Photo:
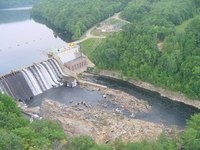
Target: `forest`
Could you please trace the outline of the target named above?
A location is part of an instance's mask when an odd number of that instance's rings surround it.
[[[0,0],[0,8],[4,8],[17,7],[29,6],[34,4],[34,2],[35,4],[37,0]]]
[[[92,48],[93,43],[87,47],[91,47],[88,53],[91,60],[101,69],[107,69],[117,71],[126,76],[136,79],[138,79],[152,83],[152,84],[167,88],[175,91],[179,91],[191,98],[200,100],[200,91],[199,93],[200,85],[200,0],[132,0],[123,10],[121,16],[131,22],[131,25],[127,25],[123,30],[123,32],[117,33],[102,41],[93,50]]]
[[[71,137],[67,136],[64,132],[61,126],[57,123],[46,119],[30,121],[24,117],[21,111],[17,106],[15,101],[11,97],[1,94],[0,95],[0,150],[52,150],[60,149],[65,150],[114,150],[112,149],[119,150],[153,150],[157,149],[162,150],[174,150],[178,149],[187,150],[196,150],[200,149],[200,136],[199,132],[200,122],[200,114],[196,114],[188,120],[186,129],[181,133],[177,135],[175,131],[172,135],[169,135],[162,133],[158,139],[154,141],[131,142],[125,143],[120,139],[116,139],[116,141],[105,144],[97,144],[92,138],[87,136]]]
[[[61,36],[71,34],[73,40],[80,38],[84,33],[89,28],[100,21],[108,17],[116,12],[121,11],[121,17],[131,22],[131,24],[124,27],[123,32],[117,33],[104,40],[97,46],[90,45],[89,49],[94,52],[89,52],[90,59],[101,69],[108,69],[120,72],[124,75],[133,78],[149,82],[155,85],[171,89],[169,90],[179,91],[191,98],[200,99],[200,95],[199,91],[200,87],[200,20],[200,0],[128,0],[124,1],[116,0],[81,0],[77,1],[67,0],[58,0],[56,3],[52,0],[41,0],[33,7],[32,14],[33,18],[39,18],[48,22],[53,28],[62,33]],[[95,44],[95,42],[90,44]]]
[[[129,0],[122,0],[124,1],[118,0],[74,0],[57,0],[56,2],[53,0],[41,0],[33,7],[32,12],[32,16],[34,19],[38,19],[47,21],[48,23],[49,24],[58,30],[62,32],[70,32],[72,35],[72,39],[75,40],[79,38],[88,29],[94,25],[102,20],[103,20],[116,12],[120,11],[123,7],[125,7],[128,1],[131,1]]]

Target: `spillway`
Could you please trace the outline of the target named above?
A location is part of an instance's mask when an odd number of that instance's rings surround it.
[[[37,64],[33,65],[18,71],[0,77],[0,92],[9,95],[17,100],[27,100],[34,96],[35,96],[42,93],[47,90],[52,89],[50,88],[57,87],[63,85],[63,76],[68,76],[63,73],[63,72],[61,68],[55,59],[50,59]]]

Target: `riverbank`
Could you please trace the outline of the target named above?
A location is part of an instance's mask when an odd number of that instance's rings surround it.
[[[122,80],[127,81],[132,84],[139,87],[149,90],[153,92],[156,92],[160,94],[161,96],[166,97],[174,101],[181,102],[187,105],[193,106],[194,107],[200,109],[200,101],[198,100],[190,99],[186,97],[186,96],[179,92],[170,91],[170,90],[162,88],[163,87],[158,87],[149,83],[142,81],[136,80],[123,76],[119,73],[112,71],[106,70],[104,70],[100,72],[99,75],[105,76]]]
[[[34,119],[34,116],[40,116],[37,118],[44,118],[56,121],[62,126],[65,132],[69,136],[75,136],[86,135],[90,136],[98,143],[105,143],[114,141],[117,139],[121,139],[126,142],[131,141],[153,140],[157,138],[162,132],[166,131],[166,127],[164,125],[142,120],[134,118],[136,113],[148,113],[151,109],[147,102],[140,100],[133,96],[122,91],[114,89],[109,88],[106,86],[101,85],[85,81],[79,81],[80,87],[92,91],[98,91],[102,94],[103,98],[96,106],[91,106],[87,100],[79,102],[70,102],[62,104],[55,100],[45,99],[42,102],[41,107],[29,108],[23,108],[23,110],[26,114],[30,114]],[[123,110],[129,111],[131,115],[125,115]],[[113,103],[115,107],[108,105]]]
[[[86,88],[88,90],[96,91],[100,91],[104,98],[108,100],[106,101],[114,102],[112,103],[116,104],[121,107],[121,110],[118,109],[118,112],[122,112],[124,109],[128,110],[131,114],[132,117],[134,117],[136,113],[140,112],[147,113],[151,108],[149,104],[148,106],[148,103],[140,99],[140,100],[135,97],[124,92],[119,90],[109,88],[105,86],[89,82],[85,81],[79,80],[79,83],[82,88]],[[107,98],[108,97],[110,98]]]
[[[151,140],[156,139],[164,129],[164,126],[153,123],[136,119],[131,119],[125,116],[121,115],[116,112],[111,111],[113,110],[108,111],[107,109],[100,107],[86,107],[85,103],[70,107],[51,100],[45,100],[42,104],[41,110],[44,118],[47,118],[56,121],[61,124],[65,132],[69,136],[76,136],[85,135],[90,136],[98,143],[107,143],[113,141],[117,139],[121,139],[126,142],[131,141]]]

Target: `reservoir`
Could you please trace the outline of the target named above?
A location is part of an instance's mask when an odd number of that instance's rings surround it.
[[[31,7],[11,9],[0,9],[0,75],[10,72],[12,70],[16,70],[30,65],[35,62],[39,62],[48,58],[46,52],[62,47],[66,43],[58,37],[56,35],[53,31],[46,26],[42,24],[36,22],[30,18],[30,13]]]

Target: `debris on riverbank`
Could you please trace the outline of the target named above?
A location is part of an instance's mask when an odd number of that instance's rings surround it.
[[[62,126],[67,135],[73,136],[86,135],[91,136],[96,142],[100,143],[104,143],[115,140],[115,139],[120,138],[125,141],[139,141],[144,139],[148,139],[150,140],[154,139],[159,136],[163,130],[164,126],[136,119],[130,119],[125,116],[119,114],[109,110],[97,107],[93,108],[94,107],[87,107],[83,104],[76,105],[72,106],[67,106],[51,100],[44,100],[41,107],[41,111],[44,117],[59,122]]]
[[[107,70],[103,70],[98,74],[105,76],[122,80],[127,81],[132,84],[139,87],[149,90],[153,92],[156,92],[160,94],[161,96],[166,97],[174,101],[181,102],[187,105],[193,106],[194,107],[200,109],[200,101],[198,100],[190,99],[188,98],[183,94],[179,92],[170,91],[170,90],[162,88],[163,87],[158,87],[146,82],[137,80],[131,79],[127,77],[123,76],[119,73],[112,71]],[[92,75],[91,73],[90,75]]]
[[[148,112],[151,108],[149,104],[148,106],[148,103],[142,100],[137,99],[137,98],[122,91],[114,89],[106,88],[108,87],[97,84],[96,83],[94,87],[94,83],[89,82],[85,81],[79,81],[80,86],[89,90],[96,91],[100,91],[105,99],[108,96],[111,98],[107,99],[107,100],[112,102],[133,113],[142,112]]]
[[[117,139],[121,139],[126,142],[131,141],[151,140],[155,139],[159,136],[161,132],[165,131],[165,127],[163,125],[137,119],[135,119],[135,114],[139,112],[148,112],[151,108],[148,103],[124,92],[119,90],[109,88],[106,86],[101,85],[85,81],[79,81],[80,87],[84,88],[91,91],[98,91],[101,93],[103,100],[99,101],[99,105],[93,106],[85,100],[75,103],[72,100],[65,104],[62,104],[53,100],[49,100],[47,99],[43,100],[41,107],[38,112],[38,108],[24,108],[23,111],[34,114],[36,113],[40,115],[42,114],[42,118],[53,120],[59,123],[63,128],[65,132],[68,136],[75,136],[86,135],[90,136],[98,143],[104,143],[111,142]],[[130,112],[129,116],[124,114],[124,109]],[[117,107],[108,106],[108,104],[113,104]]]

